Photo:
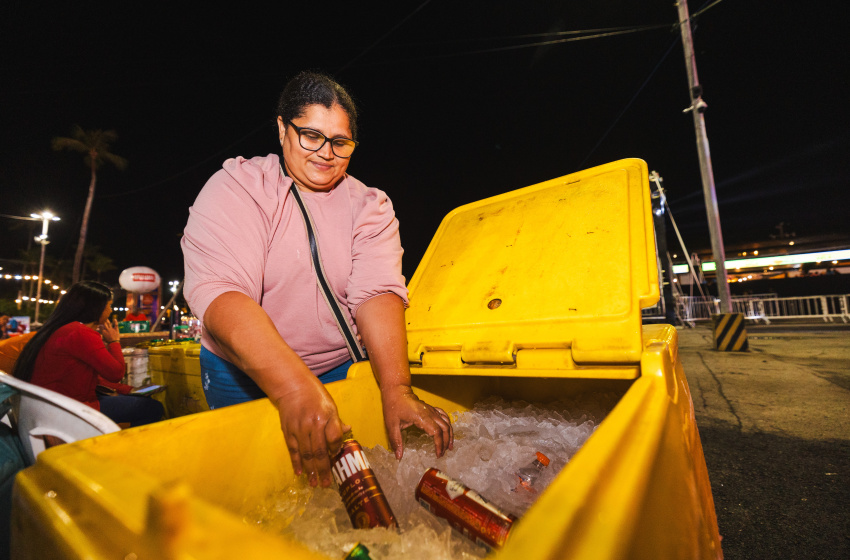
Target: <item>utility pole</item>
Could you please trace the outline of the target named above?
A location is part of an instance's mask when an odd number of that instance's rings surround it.
[[[699,83],[692,40],[691,29],[687,0],[677,0],[677,7],[690,89],[691,106],[684,112],[691,111],[693,116],[700,167],[713,255],[716,268],[716,281],[721,313],[732,313],[731,294],[728,283],[725,262],[725,253],[721,229],[709,146],[703,114],[707,105],[702,99],[702,88]]]

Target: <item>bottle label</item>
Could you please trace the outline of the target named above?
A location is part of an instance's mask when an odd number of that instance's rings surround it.
[[[339,460],[335,462],[332,471],[335,479],[338,485],[342,485],[348,479],[371,468],[371,466],[361,449],[352,449],[349,453],[342,455]]]

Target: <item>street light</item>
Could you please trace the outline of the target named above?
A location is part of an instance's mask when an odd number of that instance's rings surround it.
[[[34,315],[34,322],[39,323],[39,316],[41,300],[41,292],[43,280],[43,271],[46,246],[49,242],[47,238],[48,228],[50,221],[57,221],[61,218],[46,210],[39,213],[32,213],[31,216],[34,219],[41,220],[43,225],[41,235],[35,237],[35,241],[41,244],[41,252],[38,279],[35,310]]]

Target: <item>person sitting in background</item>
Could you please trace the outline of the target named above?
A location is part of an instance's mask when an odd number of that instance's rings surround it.
[[[59,301],[53,313],[24,348],[13,370],[13,376],[78,400],[100,411],[117,423],[129,423],[131,427],[152,423],[161,419],[164,412],[162,404],[156,400],[128,395],[133,387],[119,383],[125,373],[125,364],[119,340],[119,331],[115,320],[110,321],[112,294],[108,287],[98,282],[84,281],[73,285]],[[113,396],[97,395],[98,384],[106,385],[122,394]]]
[[[125,315],[124,321],[147,321],[148,319],[147,315],[141,312],[137,306],[133,306],[129,312]]]
[[[35,336],[36,331],[19,335],[0,341],[0,371],[11,373],[19,356],[28,342]]]

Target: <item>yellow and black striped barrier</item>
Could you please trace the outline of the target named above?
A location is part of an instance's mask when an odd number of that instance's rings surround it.
[[[719,351],[748,351],[748,346],[747,335],[745,326],[744,315],[740,313],[733,313],[729,314],[712,315],[715,344],[715,348]]]

